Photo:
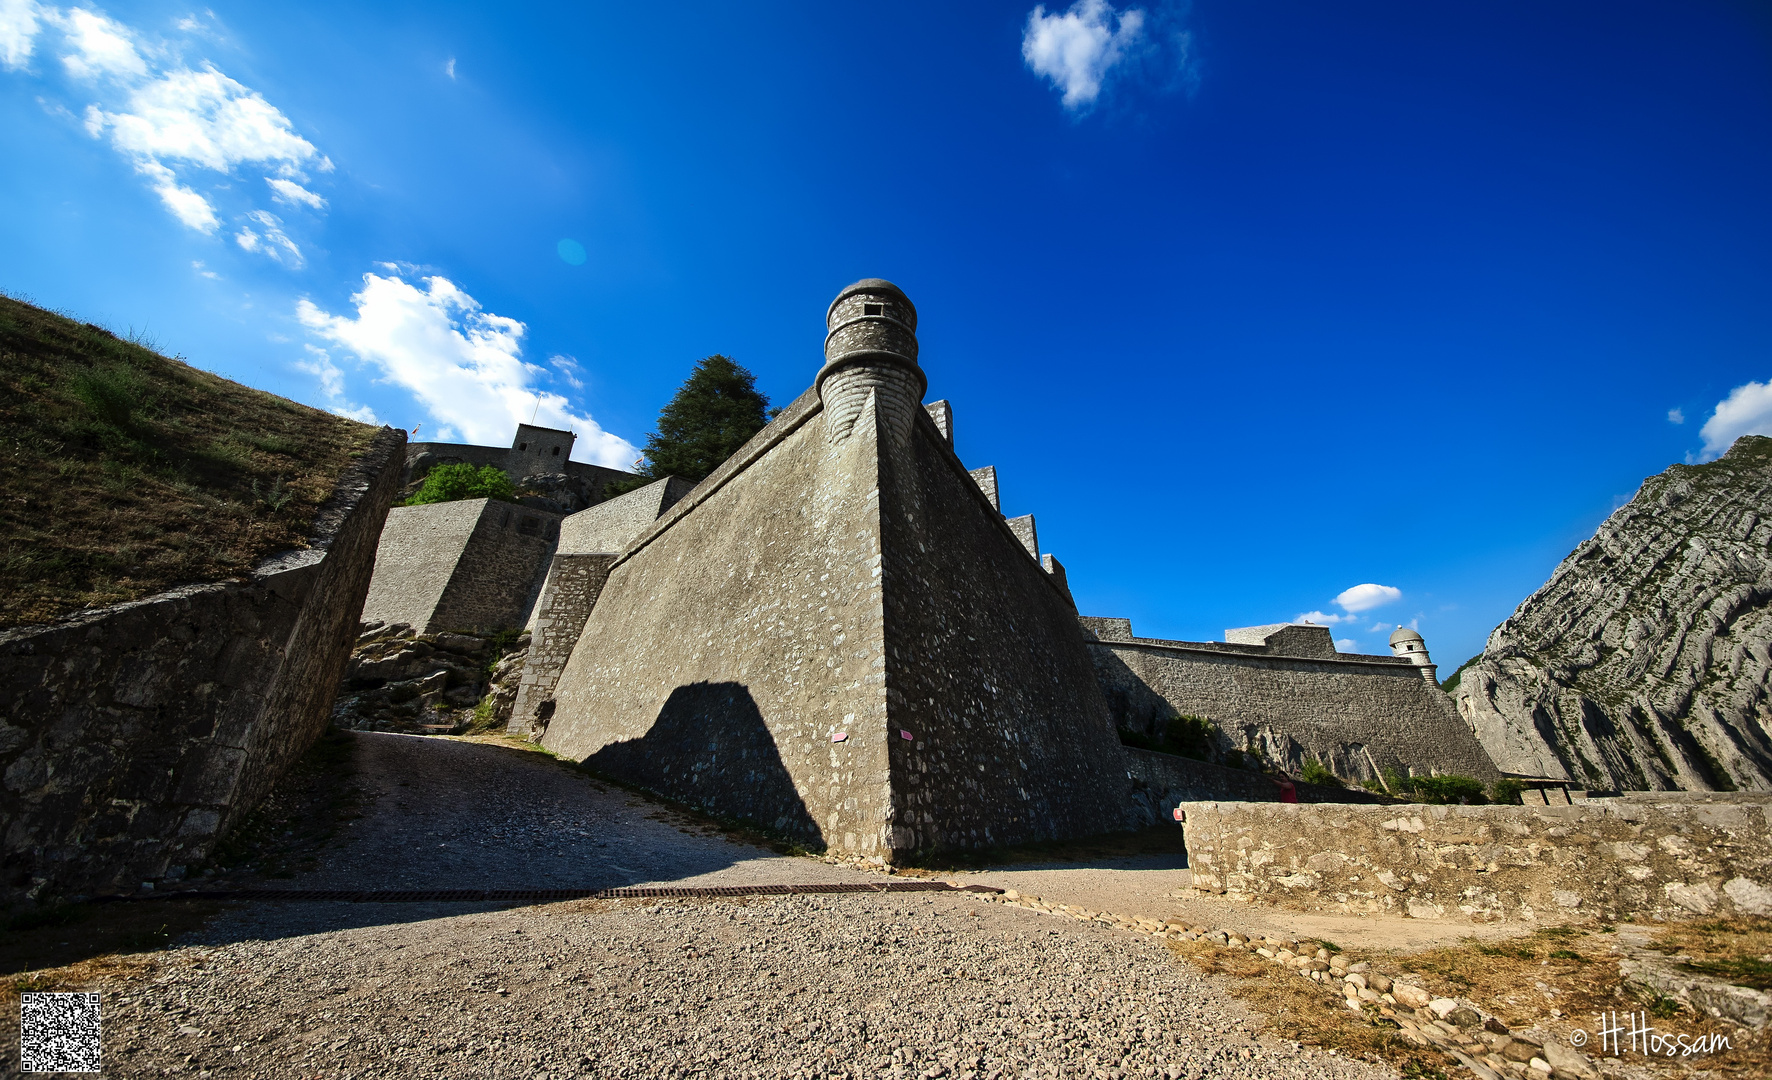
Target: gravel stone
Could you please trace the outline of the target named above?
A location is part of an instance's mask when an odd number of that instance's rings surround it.
[[[1127,1077],[1373,1080],[1396,1072],[1259,1034],[1260,1023],[1227,994],[1227,983],[1178,959],[1147,925],[1128,934],[1079,911],[1040,911],[993,896],[953,893],[579,901],[528,907],[455,904],[260,902],[232,910],[139,973],[102,982],[107,1066],[119,1075],[593,1077]],[[671,815],[534,755],[460,742],[362,733],[357,765],[371,804],[314,873],[276,885],[297,888],[537,887],[655,882],[718,884],[887,880],[880,875],[761,851],[673,824]]]

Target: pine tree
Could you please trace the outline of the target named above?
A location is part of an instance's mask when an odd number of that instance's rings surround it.
[[[771,415],[767,397],[756,389],[753,374],[724,355],[712,355],[698,362],[689,376],[660,414],[656,433],[649,433],[643,475],[653,480],[670,474],[696,483],[705,478],[767,424]]]

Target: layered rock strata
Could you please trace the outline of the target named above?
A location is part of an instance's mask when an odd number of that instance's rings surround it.
[[[1651,479],[1490,636],[1483,655],[1458,674],[1454,695],[1460,713],[1501,768],[1511,773],[1571,779],[1598,790],[1772,790],[1772,606],[1772,438],[1742,437],[1723,458],[1701,466],[1677,465]]]

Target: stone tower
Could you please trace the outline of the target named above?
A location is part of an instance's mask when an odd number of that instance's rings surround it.
[[[576,437],[571,431],[541,427],[519,423],[505,467],[514,479],[546,473],[565,472]]]
[[[1432,662],[1421,635],[1415,630],[1399,625],[1390,637],[1389,642],[1393,655],[1405,658],[1420,668],[1424,677],[1431,683],[1437,684],[1435,677],[1436,665]]]
[[[877,398],[879,420],[893,447],[905,447],[928,381],[918,364],[917,317],[914,305],[898,287],[882,279],[863,279],[842,290],[827,310],[827,335],[824,347],[825,362],[814,382],[827,418],[825,432],[832,445],[847,440],[871,393]]]

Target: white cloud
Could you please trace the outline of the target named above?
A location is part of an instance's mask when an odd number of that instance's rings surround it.
[[[445,66],[445,74],[452,80],[456,80],[456,58],[450,57]]]
[[[298,303],[297,318],[315,335],[348,350],[379,369],[385,379],[405,389],[425,407],[433,423],[476,444],[506,446],[517,423],[530,422],[577,431],[574,458],[623,469],[639,454],[630,442],[605,431],[590,416],[577,413],[562,395],[536,389],[533,382],[546,370],[521,360],[524,323],[484,311],[473,298],[439,275],[423,279],[423,290],[399,277],[368,273],[363,276],[364,288],[350,299],[356,310],[353,316],[331,315],[305,299]]]
[[[550,357],[549,363],[563,380],[575,389],[580,390],[585,389],[586,384],[580,376],[582,369],[581,365],[573,357],[561,354]]]
[[[326,200],[291,180],[267,177],[266,181],[273,191],[273,197],[278,201],[293,205],[306,205],[316,210],[324,210],[327,205]]]
[[[150,185],[170,212],[186,226],[204,233],[213,233],[220,224],[213,207],[206,198],[189,187],[178,184],[175,176],[170,169],[153,160],[141,160],[136,163],[136,171],[149,178]]]
[[[213,280],[218,279],[219,275],[215,272],[207,269],[203,260],[193,260],[192,267],[200,276]]]
[[[1358,649],[1358,643],[1354,639],[1348,638],[1344,638],[1335,640],[1335,647],[1338,652],[1347,653],[1356,653]]]
[[[114,146],[122,152],[158,160],[180,160],[223,173],[244,162],[272,166],[285,176],[298,176],[309,164],[325,172],[333,166],[313,145],[295,132],[290,121],[261,95],[207,65],[202,71],[179,68],[132,90],[124,108],[117,112],[89,109],[88,129],[96,135],[109,126]]]
[[[76,78],[90,80],[106,75],[125,80],[141,78],[148,74],[148,64],[137,49],[128,28],[104,16],[86,9],[77,8],[66,12],[46,11],[51,20],[63,29],[66,43],[74,51],[62,56],[64,66],[70,75]]]
[[[131,27],[85,7],[56,8],[27,0],[0,0],[0,66],[22,70],[48,29],[59,32],[58,54],[68,75],[82,85],[78,92],[96,98],[84,107],[85,130],[94,138],[104,138],[133,164],[178,221],[197,231],[214,234],[224,215],[216,207],[217,194],[229,186],[224,180],[200,191],[188,171],[201,168],[230,178],[245,164],[271,172],[267,180],[277,201],[324,210],[327,202],[306,186],[308,171],[331,171],[333,163],[295,129],[289,118],[258,93],[205,62],[192,68],[176,58],[188,41],[156,45]],[[175,23],[180,32],[214,39],[219,25],[207,9]],[[294,266],[295,246],[266,236],[265,241]],[[72,115],[65,107],[44,102],[54,113]]]
[[[39,29],[39,9],[34,0],[0,0],[0,65],[10,70],[22,69],[34,52],[35,39]]]
[[[1700,461],[1709,461],[1722,454],[1742,435],[1772,435],[1772,385],[1751,381],[1734,389],[1719,403],[1700,431],[1704,444],[1700,457]]]
[[[245,216],[265,230],[262,236],[249,226],[242,228],[235,238],[238,245],[246,251],[263,254],[280,263],[298,269],[304,265],[305,261],[299,247],[282,231],[280,219],[264,211],[254,211]]]
[[[1308,622],[1324,626],[1330,626],[1357,621],[1357,617],[1352,615],[1339,615],[1313,610],[1313,611],[1301,613],[1292,620],[1295,624]]]
[[[1105,0],[1079,0],[1061,14],[1048,14],[1041,4],[1029,14],[1022,43],[1022,54],[1029,68],[1063,91],[1062,105],[1073,111],[1088,107],[1098,98],[1105,78],[1143,34],[1146,16],[1143,10],[1135,7],[1119,13]]]
[[[1668,411],[1667,416],[1668,422],[1678,425],[1683,425],[1685,421],[1683,410],[1676,407]]]
[[[1337,595],[1334,602],[1348,612],[1359,613],[1392,603],[1403,598],[1401,590],[1391,586],[1368,583],[1364,583],[1350,588]]]
[[[319,380],[321,392],[326,401],[328,411],[365,423],[380,423],[371,407],[352,403],[345,397],[344,374],[331,359],[327,351],[308,344],[305,349],[310,359],[294,363],[297,369],[315,376]]]

